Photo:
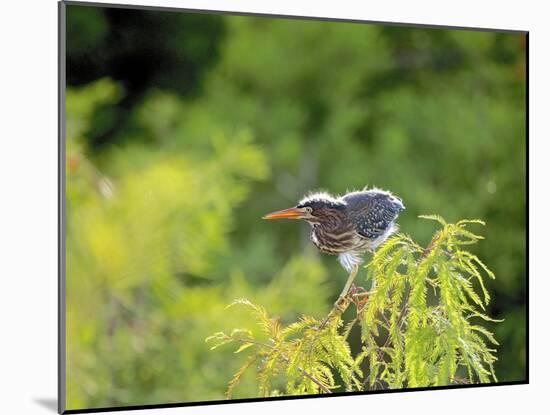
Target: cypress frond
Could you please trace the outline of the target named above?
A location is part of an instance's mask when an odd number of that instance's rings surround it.
[[[432,214],[428,215],[419,215],[418,217],[420,218],[437,221],[438,222],[443,226],[446,226],[447,224],[445,220],[440,216],[435,214]]]
[[[457,226],[464,227],[469,224],[480,224],[484,226],[487,224],[482,220],[480,219],[465,219],[458,221],[456,224]]]
[[[229,382],[228,387],[225,394],[227,399],[231,399],[234,388],[238,385],[243,375],[249,367],[255,363],[257,356],[253,355],[249,356],[245,363],[240,367]]]
[[[319,323],[312,317],[306,316],[302,316],[299,321],[291,324],[285,328],[281,330],[281,336],[285,339],[293,335],[295,335],[303,331],[307,328],[311,327]]]

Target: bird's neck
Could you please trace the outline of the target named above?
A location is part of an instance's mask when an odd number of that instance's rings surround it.
[[[320,229],[327,231],[329,231],[342,226],[343,219],[342,215],[335,212],[334,214],[330,214],[326,215],[322,218],[317,219],[319,220],[311,221],[310,223],[313,229],[313,230]]]

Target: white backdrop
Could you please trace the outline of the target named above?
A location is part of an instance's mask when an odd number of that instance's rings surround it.
[[[1,356],[0,377],[2,384],[1,413],[52,414],[56,395],[56,362],[57,332],[56,322],[57,258],[57,11],[56,0],[13,0],[2,4],[0,31],[1,52],[0,195],[0,278]],[[543,1],[463,0],[454,2],[409,0],[382,2],[341,0],[334,2],[283,0],[171,0],[131,0],[137,4],[372,20],[529,30],[530,34],[530,223],[530,313],[531,317],[530,344],[530,385],[301,400],[140,411],[139,414],[245,414],[293,412],[326,413],[358,412],[362,413],[391,413],[453,414],[476,413],[515,414],[548,406],[549,364],[546,350],[549,346],[547,300],[550,293],[550,276],[545,275],[546,240],[550,232],[546,217],[548,206],[549,143],[548,112],[550,32]]]

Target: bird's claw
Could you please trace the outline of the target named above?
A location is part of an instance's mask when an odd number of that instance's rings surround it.
[[[359,286],[357,286],[354,284],[352,284],[349,291],[348,292],[348,296],[353,297],[361,293],[365,293],[368,291],[364,288]]]
[[[328,323],[334,317],[339,314],[343,314],[347,309],[350,303],[352,303],[356,305],[358,312],[361,312],[364,308],[365,304],[367,303],[368,297],[371,293],[364,288],[352,284],[350,288],[346,294],[339,297],[336,301],[332,310],[327,317],[321,324],[318,328],[322,330]]]
[[[358,309],[362,309],[366,303],[371,292],[367,291],[365,288],[352,284],[352,285],[346,295],[339,297],[334,306],[341,314],[346,310],[350,303],[350,302],[356,305]]]
[[[342,296],[341,298],[340,296],[334,304],[334,307],[341,313],[343,313],[347,308],[349,304],[349,301],[348,296]]]
[[[363,310],[368,300],[368,298],[372,292],[367,291],[364,287],[356,287],[355,284],[349,292],[351,302],[353,302],[359,311]]]

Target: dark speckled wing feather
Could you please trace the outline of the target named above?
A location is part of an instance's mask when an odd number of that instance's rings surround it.
[[[351,215],[355,224],[355,230],[361,236],[368,239],[375,239],[383,235],[393,224],[399,214],[404,208],[402,202],[390,193],[376,190],[369,190],[371,191],[354,192],[342,197],[347,204],[347,208]]]

